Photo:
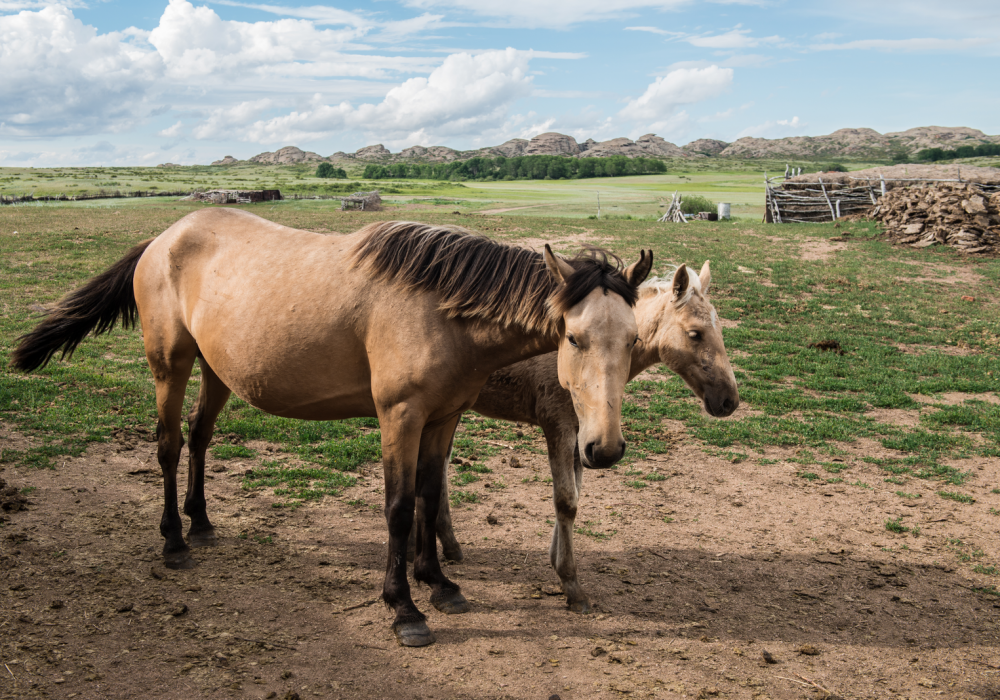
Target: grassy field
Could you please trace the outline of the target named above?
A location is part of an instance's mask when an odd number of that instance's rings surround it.
[[[724,332],[747,410],[739,419],[720,421],[703,416],[682,382],[664,371],[663,382],[632,382],[624,414],[630,453],[619,473],[640,489],[644,483],[629,472],[629,459],[669,450],[663,421],[682,421],[705,450],[733,461],[760,460],[766,447],[791,447],[787,459],[801,478],[897,492],[902,499],[918,496],[962,499],[962,487],[977,475],[961,466],[964,458],[1000,456],[1000,380],[994,358],[1000,342],[1000,326],[994,311],[1000,264],[990,259],[967,260],[943,249],[905,250],[888,247],[870,224],[779,226],[739,222],[666,225],[628,219],[576,220],[570,218],[456,214],[445,206],[420,211],[420,220],[470,226],[506,240],[550,240],[556,248],[570,253],[583,239],[606,245],[630,259],[644,246],[654,248],[661,273],[668,263],[713,261],[713,299],[721,317],[739,324]],[[3,309],[0,332],[0,418],[19,431],[42,438],[44,445],[21,451],[3,448],[0,462],[36,468],[54,467],[64,455],[80,455],[89,443],[151,430],[156,422],[152,386],[138,331],[120,331],[83,342],[73,359],[24,377],[6,368],[17,337],[35,324],[38,309],[107,267],[135,242],[160,232],[197,205],[151,201],[137,206],[22,206],[0,209],[0,285]],[[353,484],[360,468],[381,458],[378,427],[373,419],[308,424],[265,415],[234,398],[220,417],[216,458],[247,456],[244,440],[265,440],[280,446],[265,468],[246,478],[246,487],[274,487],[288,505],[341,492]],[[395,217],[399,212],[342,213],[327,202],[304,201],[248,207],[253,212],[285,224],[323,232],[350,232],[375,219]],[[536,436],[530,430],[519,438],[508,424],[467,417],[457,453],[489,455],[493,449],[485,440],[499,438],[527,446]],[[860,439],[880,448],[865,460],[882,468],[884,483],[857,482],[843,460],[844,446]],[[924,404],[938,408],[911,422],[892,419]],[[822,340],[837,340],[844,354],[809,347]],[[474,473],[457,484],[474,498]],[[944,399],[949,392],[960,392],[960,401]]]
[[[760,219],[763,214],[763,176],[785,171],[785,161],[731,161],[705,158],[669,161],[667,175],[544,181],[459,182],[392,180],[367,181],[360,178],[362,166],[348,168],[349,180],[315,178],[316,165],[270,166],[246,163],[234,166],[117,167],[63,168],[0,168],[0,196],[82,195],[113,191],[155,191],[170,192],[218,189],[280,189],[285,195],[336,196],[360,190],[380,189],[386,201],[399,205],[416,203],[447,204],[466,211],[512,209],[517,217],[538,215],[581,218],[597,215],[599,193],[602,216],[655,217],[673,192],[702,195],[714,202],[731,202],[734,217]],[[823,166],[819,163],[791,163],[811,171]],[[851,169],[870,167],[871,163],[851,163]]]

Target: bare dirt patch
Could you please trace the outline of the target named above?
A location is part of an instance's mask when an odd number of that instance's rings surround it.
[[[1000,552],[992,508],[1000,501],[988,488],[1000,482],[1000,460],[977,460],[974,480],[961,489],[978,499],[971,507],[938,498],[935,483],[913,480],[904,488],[923,494],[913,506],[880,485],[883,473],[859,459],[875,452],[861,440],[844,446],[851,478],[836,484],[801,479],[793,448],[767,448],[773,463],[711,456],[682,432],[669,453],[604,472],[587,471],[577,524],[591,533],[575,536],[580,579],[598,610],[587,617],[567,612],[547,556],[553,507],[544,453],[508,450],[485,461],[494,472],[475,485],[481,501],[454,509],[455,526],[467,560],[444,568],[474,603],[471,614],[444,617],[430,606],[426,587],[414,587],[414,596],[438,637],[437,645],[421,649],[400,649],[390,633],[391,614],[378,602],[385,562],[381,469],[372,464],[346,495],[292,510],[272,508],[269,490],[243,491],[240,476],[258,462],[209,461],[206,491],[222,545],[194,551],[199,567],[174,573],[159,566],[161,486],[152,443],[100,444],[55,470],[27,471],[7,467],[2,476],[16,487],[33,486],[32,505],[0,528],[0,653],[8,668],[0,678],[0,696],[14,698],[267,698],[536,698],[707,697],[790,700],[816,696],[794,679],[806,676],[841,697],[986,698],[995,696],[1000,599],[976,590],[997,581],[959,561],[949,542],[958,538],[995,565]],[[886,531],[887,517],[922,528],[920,537]],[[654,471],[668,478],[637,489],[626,483]],[[500,460],[514,453],[527,465],[515,469]],[[763,662],[765,649],[778,663]]]
[[[909,397],[918,402],[926,404],[960,405],[970,400],[977,401],[981,401],[997,405],[1000,405],[1000,398],[994,393],[975,393],[953,392],[944,392],[936,395],[908,394]]]
[[[910,260],[898,260],[898,262],[919,267],[928,272],[926,276],[897,278],[899,281],[932,283],[952,285],[959,284],[971,287],[977,285],[983,280],[982,276],[968,267],[950,265],[943,263],[914,261]]]
[[[800,246],[800,259],[807,261],[824,261],[829,259],[837,252],[847,248],[846,244],[841,242],[830,242],[826,240],[816,240],[804,242]]]
[[[878,408],[867,412],[863,415],[868,418],[878,422],[899,427],[914,427],[919,426],[921,411],[914,410]]]

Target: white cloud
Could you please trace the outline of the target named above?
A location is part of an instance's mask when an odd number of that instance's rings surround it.
[[[670,119],[679,106],[697,103],[719,96],[730,87],[733,81],[733,69],[709,66],[704,68],[683,68],[674,70],[650,84],[643,95],[630,101],[618,114],[619,118],[628,121],[645,123],[645,129],[661,132],[670,124]]]
[[[632,26],[630,27],[625,27],[625,30],[630,31],[638,31],[651,33],[666,36],[683,36],[683,33],[667,31],[653,26]]]
[[[809,125],[800,121],[799,116],[795,116],[789,120],[774,120],[765,122],[761,124],[749,127],[737,134],[736,138],[753,137],[774,139],[794,135],[799,135]]]
[[[274,143],[328,136],[346,130],[357,130],[377,135],[384,140],[415,139],[426,142],[436,138],[471,135],[503,123],[509,106],[517,99],[531,94],[532,79],[528,72],[529,58],[528,53],[509,48],[504,51],[487,52],[474,56],[467,54],[452,54],[427,77],[415,77],[390,90],[381,103],[354,106],[348,102],[333,105],[325,104],[318,95],[309,106],[282,116],[260,120],[245,126],[245,139],[261,143]],[[197,135],[214,133],[206,126],[195,131]]]
[[[616,20],[631,16],[643,10],[674,10],[697,3],[693,0],[403,0],[406,5],[426,10],[442,8],[448,8],[488,18],[500,25],[536,28],[563,28],[584,22]],[[708,0],[717,4],[731,4],[762,5],[767,0]]]
[[[138,114],[148,110],[146,99],[149,84],[156,81],[162,70],[161,60],[155,54],[130,42],[124,33],[98,34],[94,28],[83,24],[66,7],[52,6],[38,11],[0,17],[0,62],[4,76],[0,86],[0,134],[11,136],[43,136],[120,131],[136,123]]]
[[[810,48],[817,51],[844,50],[870,50],[916,52],[933,51],[959,51],[998,43],[994,40],[983,38],[947,39],[935,38],[911,38],[909,39],[881,39],[859,40],[837,43],[814,44]]]
[[[270,99],[265,98],[255,101],[245,101],[233,107],[212,110],[208,118],[196,126],[193,132],[194,136],[199,139],[220,139],[232,136],[234,130],[241,129],[259,117],[274,104]]]
[[[175,138],[180,135],[183,124],[180,120],[171,126],[158,132],[157,135],[162,137]]]

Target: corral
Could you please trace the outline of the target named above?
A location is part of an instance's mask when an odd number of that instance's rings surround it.
[[[158,567],[160,483],[152,434],[155,409],[138,330],[85,339],[73,359],[25,377],[0,373],[0,476],[30,502],[27,510],[4,512],[0,530],[0,695],[12,697],[328,697],[525,698],[715,697],[788,699],[830,697],[989,698],[995,696],[1000,639],[1000,540],[1000,407],[995,358],[1000,339],[995,310],[1000,269],[995,259],[967,259],[946,248],[893,248],[869,222],[781,227],[738,221],[675,225],[644,221],[454,214],[452,204],[419,212],[422,221],[458,223],[531,247],[548,241],[564,253],[594,242],[632,259],[640,247],[653,247],[660,275],[672,264],[713,262],[713,297],[744,404],[725,421],[704,416],[683,382],[664,371],[647,371],[629,386],[623,415],[631,452],[616,469],[586,473],[576,538],[581,579],[598,611],[586,617],[566,611],[547,557],[553,507],[542,438],[532,427],[466,416],[458,436],[451,494],[456,528],[468,558],[445,568],[474,603],[473,613],[446,619],[430,610],[439,643],[417,651],[396,647],[379,601],[385,544],[378,424],[371,420],[304,424],[265,416],[234,399],[224,413],[210,453],[209,508],[224,541],[219,548],[198,550],[199,568],[176,572]],[[0,358],[5,367],[15,338],[32,326],[37,310],[103,269],[133,243],[162,231],[198,203],[142,204],[103,209],[15,207],[0,211],[0,268],[6,287]],[[400,210],[340,213],[321,202],[295,201],[264,212],[281,223],[336,235],[376,219],[414,218]],[[415,589],[417,604],[429,611],[426,589]]]

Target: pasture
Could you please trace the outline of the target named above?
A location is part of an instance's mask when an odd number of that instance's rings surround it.
[[[719,202],[708,181],[627,177],[597,185],[626,188],[637,204],[618,218],[587,219],[587,192],[597,181],[482,183],[395,196],[383,213],[340,212],[332,201],[291,201],[247,209],[286,225],[332,234],[352,232],[372,220],[403,218],[465,226],[511,242],[570,253],[586,242],[609,247],[628,260],[653,247],[660,275],[672,264],[712,262],[712,296],[743,398],[737,413],[722,421],[706,416],[682,381],[665,371],[647,371],[628,386],[622,421],[630,449],[615,469],[586,472],[575,537],[581,580],[597,611],[584,617],[567,611],[547,555],[554,515],[543,438],[535,428],[465,415],[459,430],[451,489],[453,519],[467,559],[444,568],[474,604],[468,615],[444,616],[430,608],[426,587],[412,591],[439,640],[426,649],[400,649],[388,628],[392,615],[379,602],[385,559],[379,432],[374,419],[308,424],[264,415],[233,397],[221,416],[209,455],[206,494],[222,546],[195,551],[200,567],[172,572],[160,566],[161,483],[153,439],[155,404],[138,328],[84,340],[72,359],[22,377],[6,367],[16,338],[33,326],[39,309],[107,267],[135,243],[158,233],[199,204],[160,200],[0,208],[0,476],[30,500],[28,509],[0,515],[0,697],[132,697],[585,698],[996,698],[1000,680],[1000,384],[997,260],[964,258],[944,249],[892,249],[865,223],[775,226],[749,218],[678,225],[623,218],[654,215],[656,193],[686,186]],[[728,175],[729,200],[738,204],[740,178]],[[747,179],[747,207],[762,199]],[[556,206],[476,214],[554,201]]]

